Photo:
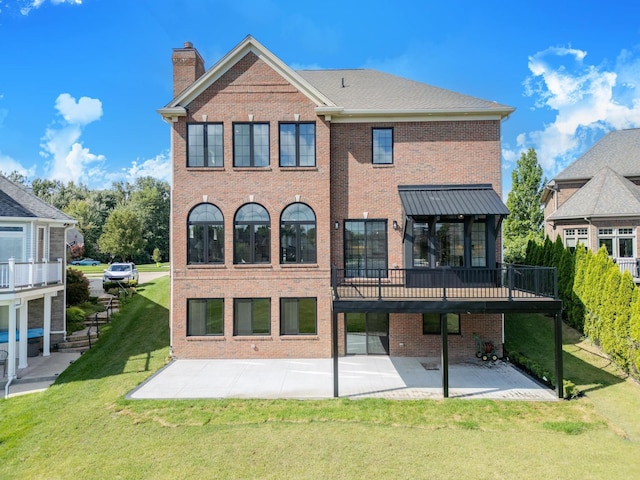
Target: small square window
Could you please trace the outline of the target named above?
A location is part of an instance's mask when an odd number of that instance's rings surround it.
[[[217,123],[213,124],[187,124],[188,149],[187,156],[187,167],[221,167],[224,165],[223,152],[223,123]]]
[[[234,141],[234,149],[233,153],[234,161],[234,167],[268,167],[270,162],[269,143],[269,123],[234,123],[233,127]]]
[[[187,299],[187,336],[223,335],[224,329],[224,299]]]
[[[280,123],[280,166],[283,167],[314,167],[316,164],[315,123]]]
[[[281,298],[280,304],[281,330],[281,335],[315,335],[317,332],[317,298]]]
[[[440,313],[423,313],[423,334],[427,335],[432,334],[441,334]],[[448,330],[448,334],[461,334],[460,323],[460,315],[455,313],[446,313],[446,318]]]
[[[234,335],[270,335],[270,298],[250,298],[248,299],[234,299]]]

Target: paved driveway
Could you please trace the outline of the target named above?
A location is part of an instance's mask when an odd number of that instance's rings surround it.
[[[173,361],[129,394],[127,398],[136,399],[273,398],[309,399],[333,398],[332,359],[299,359],[195,360],[181,359]],[[421,358],[374,356],[348,356],[339,359],[339,397],[360,398],[371,397],[393,399],[442,399],[442,375],[437,361]],[[555,392],[540,385],[518,371],[509,364],[500,361],[493,363],[470,363],[449,365],[449,396],[453,398],[552,401],[556,400]]]

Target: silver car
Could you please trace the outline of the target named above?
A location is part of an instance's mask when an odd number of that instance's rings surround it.
[[[125,282],[129,283],[133,282],[137,283],[139,276],[138,271],[134,263],[112,263],[107,270],[104,271],[103,281],[103,285],[108,282]]]

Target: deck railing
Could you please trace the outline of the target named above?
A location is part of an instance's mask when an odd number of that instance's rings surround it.
[[[335,300],[354,300],[375,299],[380,300],[403,299],[433,299],[434,301],[452,299],[499,299],[512,300],[520,298],[545,298],[558,299],[557,270],[553,268],[516,265],[506,265],[495,268],[444,268],[420,269],[332,269],[332,284]]]
[[[37,262],[31,260],[27,262],[17,262],[13,259],[9,259],[7,263],[0,263],[0,293],[12,292],[19,290],[44,287],[50,285],[63,283],[63,270],[62,259],[52,262],[45,261]]]
[[[617,257],[619,258],[614,258],[614,261],[618,266],[622,274],[626,271],[630,272],[633,277],[637,279],[640,275],[640,258]]]

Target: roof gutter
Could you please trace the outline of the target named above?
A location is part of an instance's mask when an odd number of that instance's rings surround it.
[[[315,109],[316,113],[321,114],[329,113],[330,114],[339,114],[353,116],[379,116],[383,115],[392,116],[428,116],[432,115],[436,116],[457,115],[499,115],[503,117],[507,116],[512,113],[515,109],[509,107],[503,108],[488,108],[440,109],[402,109],[398,110],[380,109],[350,109],[342,107],[332,107],[320,106]]]
[[[176,123],[179,117],[186,117],[187,113],[187,108],[180,106],[175,107],[166,107],[156,110],[162,116],[164,120],[170,123]]]

